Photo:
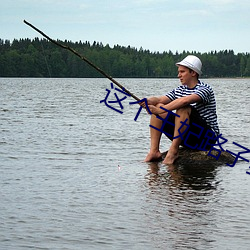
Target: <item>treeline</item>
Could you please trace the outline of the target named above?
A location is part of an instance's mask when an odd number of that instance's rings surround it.
[[[67,40],[61,43],[74,49],[79,53],[83,55],[91,61],[97,66],[113,77],[177,77],[177,70],[175,63],[183,59],[186,55],[191,54],[197,55],[203,61],[203,77],[250,77],[250,53],[241,53],[235,54],[233,50],[213,51],[206,53],[193,52],[184,51],[180,53],[171,51],[160,53],[136,48],[117,45],[112,48],[108,45],[104,45],[98,42],[91,44],[87,41],[73,42]],[[15,39],[12,41],[0,39],[0,77],[91,77],[101,77],[100,73],[81,60],[72,53],[57,46],[45,39],[36,39]]]

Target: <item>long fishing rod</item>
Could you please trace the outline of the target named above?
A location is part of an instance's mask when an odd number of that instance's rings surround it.
[[[103,75],[111,81],[128,94],[136,100],[139,101],[142,99],[140,99],[128,90],[118,82],[106,73],[101,69],[95,65],[85,57],[81,55],[76,51],[70,47],[68,46],[66,46],[52,39],[40,30],[34,26],[30,23],[25,20],[23,22],[35,30],[50,41],[51,42],[64,49],[68,50],[73,53],[87,63],[94,68]]]

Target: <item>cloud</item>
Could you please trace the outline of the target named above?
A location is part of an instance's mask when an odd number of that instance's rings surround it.
[[[79,6],[80,11],[81,10],[85,10],[89,8],[90,7],[89,4],[83,3],[82,2]]]
[[[240,0],[242,1],[236,0],[208,0],[210,1],[204,0],[199,0],[201,1],[195,0],[196,4],[203,4],[205,8],[206,7],[212,8],[214,10],[219,10],[224,12],[229,10],[233,10],[236,11],[239,9],[249,8],[250,7],[250,3],[249,0]]]
[[[210,5],[212,4],[212,5],[216,4],[214,5],[226,5],[235,3],[239,3],[241,1],[235,0],[212,0],[208,1],[203,1]]]
[[[141,6],[145,6],[154,5],[161,3],[165,3],[169,1],[167,0],[134,0],[136,1],[131,1],[133,2],[137,5]]]

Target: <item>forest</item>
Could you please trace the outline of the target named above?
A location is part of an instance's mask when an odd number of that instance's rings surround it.
[[[83,42],[61,41],[57,41],[72,48],[110,75],[117,78],[127,77],[154,78],[169,78],[177,76],[177,70],[175,63],[183,59],[186,55],[191,54],[198,56],[202,60],[203,66],[203,73],[202,77],[250,77],[250,53],[239,53],[235,54],[233,50],[213,51],[203,53],[192,51],[173,52],[169,50],[165,52],[151,52],[142,48],[138,49],[130,46],[124,46],[116,45],[111,48],[108,44],[104,45],[100,42],[94,42],[91,44],[87,41]],[[13,41],[0,39],[0,77],[53,77],[76,78],[92,78],[103,77],[100,73],[69,51],[59,47],[45,39],[36,38],[32,39],[14,39]]]

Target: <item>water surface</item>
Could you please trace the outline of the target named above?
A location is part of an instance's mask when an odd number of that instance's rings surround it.
[[[109,80],[103,79],[2,79],[0,81],[0,198],[0,249],[249,249],[250,235],[249,191],[250,175],[246,173],[250,166],[250,162],[240,161],[232,169],[226,165],[220,166],[199,166],[195,165],[167,167],[161,164],[148,164],[142,162],[149,149],[149,116],[142,111],[136,123],[134,119],[139,106],[129,104],[134,99],[128,98],[123,101],[123,114],[120,114],[100,103],[111,88]],[[205,80],[214,88],[217,102],[219,122],[222,134],[228,140],[224,148],[235,152],[243,150],[232,144],[236,142],[250,149],[250,110],[250,79],[209,79]],[[178,79],[117,79],[140,98],[152,95],[161,95],[179,85]],[[167,150],[170,144],[165,138],[161,144],[161,150]],[[249,160],[250,153],[241,155]]]

